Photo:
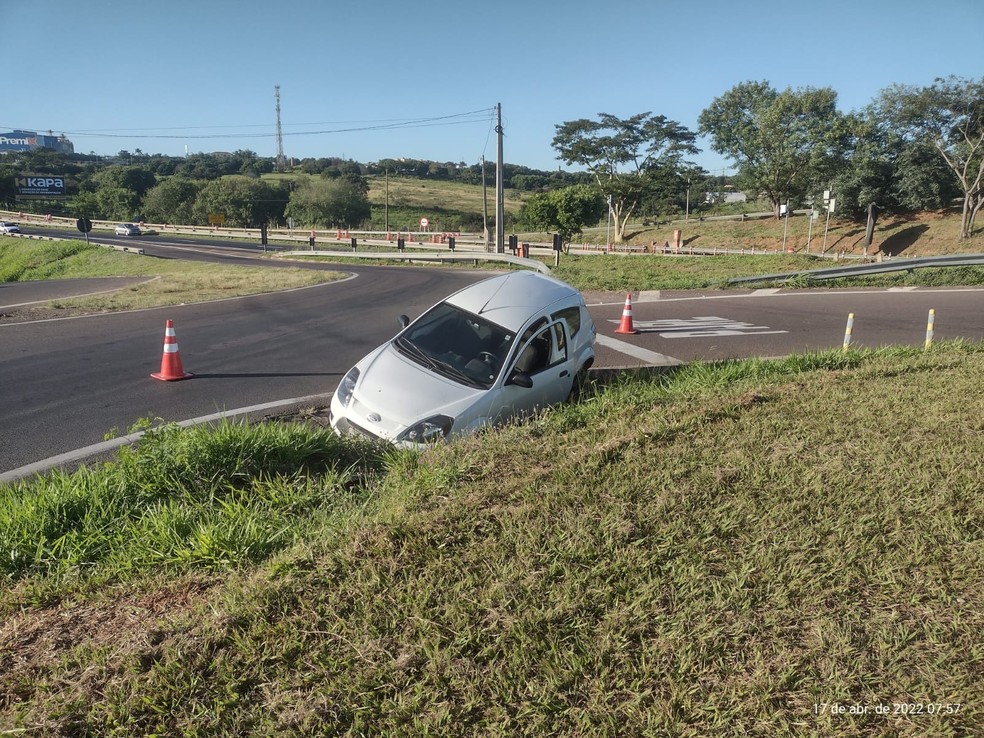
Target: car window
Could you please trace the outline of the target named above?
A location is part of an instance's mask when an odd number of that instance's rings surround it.
[[[553,323],[533,335],[526,345],[522,347],[514,365],[516,370],[533,375],[567,359],[567,343],[563,325],[559,323]]]
[[[554,335],[553,352],[551,364],[555,364],[567,360],[567,340],[564,325],[561,321],[552,325]]]
[[[579,306],[572,307],[563,309],[558,311],[551,316],[553,320],[563,319],[566,322],[572,338],[579,332],[581,325],[581,315]]]

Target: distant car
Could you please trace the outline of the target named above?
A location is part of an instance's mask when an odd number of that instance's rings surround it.
[[[141,229],[135,224],[128,224],[123,223],[115,225],[115,235],[131,236],[132,235],[141,235]]]
[[[21,233],[21,230],[18,224],[13,222],[0,221],[0,233]]]
[[[358,362],[342,379],[330,403],[332,428],[341,435],[358,434],[412,448],[458,435],[465,435],[577,396],[594,357],[595,327],[580,292],[568,284],[536,272],[513,272],[484,280],[454,293],[412,322],[401,314],[402,331]]]

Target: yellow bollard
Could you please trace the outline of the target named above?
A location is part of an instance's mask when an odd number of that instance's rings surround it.
[[[927,351],[932,346],[934,334],[935,314],[935,309],[930,309],[928,317],[927,329],[924,347]]]

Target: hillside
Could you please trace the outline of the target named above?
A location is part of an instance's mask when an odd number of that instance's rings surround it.
[[[811,225],[808,216],[797,215],[790,218],[788,223],[770,218],[724,221],[675,221],[664,225],[630,228],[629,243],[637,245],[662,244],[671,240],[675,229],[681,230],[684,245],[702,249],[749,248],[778,251],[783,249],[785,231],[785,248],[805,252],[816,254],[822,252],[860,255],[864,253],[865,224],[841,219],[831,219],[825,238],[825,222],[821,219]],[[984,228],[978,226],[974,238],[960,241],[960,212],[955,209],[947,212],[931,212],[905,216],[883,217],[877,222],[869,255],[906,256],[910,257],[949,253],[984,253]],[[590,243],[605,243],[605,230],[596,227],[585,234],[585,240]]]
[[[784,249],[805,253],[809,244],[809,253],[836,252],[859,255],[864,253],[865,223],[833,217],[827,225],[822,217],[812,224],[806,215],[796,214],[786,222],[772,218],[750,218],[746,220],[702,220],[698,217],[667,216],[656,225],[640,223],[629,226],[627,244],[634,246],[662,245],[672,240],[674,230],[681,229],[684,245],[704,249],[742,248],[775,251]],[[467,229],[449,227],[463,221],[480,229],[483,206],[483,191],[481,186],[445,181],[389,177],[388,185],[384,176],[370,177],[369,199],[374,204],[374,220],[378,221],[388,197],[391,225],[416,228],[421,217],[428,217],[432,231]],[[869,254],[920,256],[945,253],[984,253],[984,227],[979,224],[974,238],[960,242],[960,209],[954,208],[948,211],[930,212],[906,216],[884,216],[878,220]],[[523,231],[516,221],[523,205],[533,193],[505,189],[504,200],[508,231],[527,241],[550,241],[549,234]],[[608,231],[607,224],[603,223],[586,230],[579,242],[591,245],[604,245]],[[494,177],[487,187],[489,223],[494,223],[495,208]],[[749,203],[748,212],[760,212],[768,207]],[[709,212],[709,218],[719,213]]]
[[[952,344],[934,348],[822,354],[779,361],[692,365],[655,377],[630,377],[529,422],[413,456],[342,442],[327,431],[288,424],[159,429],[116,463],[22,487],[0,487],[0,733],[34,735],[619,736],[859,736],[973,735],[980,724],[980,634],[984,626],[980,415],[967,410],[984,368],[983,346]]]

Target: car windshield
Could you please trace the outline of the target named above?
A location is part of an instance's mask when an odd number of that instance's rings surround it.
[[[416,321],[395,340],[394,344],[401,353],[422,366],[466,385],[486,389],[492,386],[513,343],[514,335],[497,325],[446,303],[440,303]]]

